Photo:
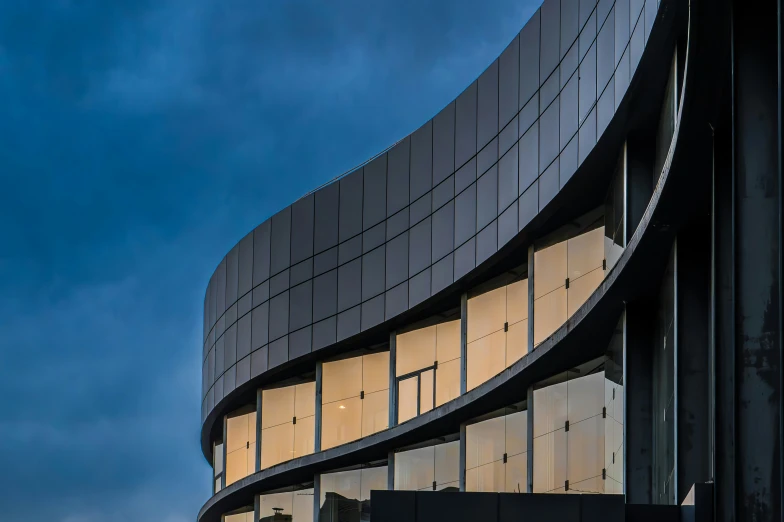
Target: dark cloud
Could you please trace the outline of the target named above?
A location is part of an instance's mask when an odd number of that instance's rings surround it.
[[[506,45],[537,6],[535,1],[286,1],[139,0],[135,1],[34,0],[0,3],[0,182],[0,313],[3,318],[0,351],[0,503],[5,521],[191,521],[209,494],[209,469],[198,447],[202,299],[208,278],[221,257],[251,228],[301,194],[381,150],[428,119],[472,81]]]

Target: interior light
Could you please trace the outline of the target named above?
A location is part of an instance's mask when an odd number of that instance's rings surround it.
[[[344,405],[340,405],[339,408],[340,409],[346,409]]]

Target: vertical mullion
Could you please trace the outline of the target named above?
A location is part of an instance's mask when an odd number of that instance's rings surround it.
[[[533,464],[534,442],[533,438],[534,432],[534,413],[533,386],[530,386],[527,391],[527,474],[528,476],[527,493],[533,493],[533,480],[534,468]]]

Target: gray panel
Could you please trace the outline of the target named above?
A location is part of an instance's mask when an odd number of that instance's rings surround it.
[[[338,247],[334,247],[317,255],[314,258],[314,275],[317,276],[330,270],[337,267],[338,263]]]
[[[363,176],[363,171],[360,169],[349,174],[340,180],[339,238],[341,242],[358,234],[362,231]]]
[[[499,160],[498,169],[498,212],[502,212],[517,198],[518,192],[518,155],[517,144]]]
[[[578,130],[578,79],[575,75],[567,84],[561,94],[560,98],[560,146],[562,150]]]
[[[386,224],[386,237],[390,239],[407,230],[409,226],[409,209],[405,208],[400,212],[388,218]]]
[[[596,46],[592,45],[588,51],[583,61],[580,66],[579,79],[579,119],[581,123],[590,111],[596,100]]]
[[[583,123],[579,131],[579,153],[578,158],[581,165],[593,148],[596,142],[596,111],[593,109]]]
[[[252,307],[252,295],[253,294],[249,293],[239,299],[237,306],[237,313],[238,317],[242,317],[250,311]],[[259,286],[259,288],[264,287],[266,283]]]
[[[239,246],[238,289],[238,297],[242,296],[249,291],[250,291],[253,285],[253,265],[254,261],[253,246],[253,240],[254,234],[252,231],[242,239]]]
[[[289,270],[284,270],[284,271],[272,277],[269,282],[270,295],[274,296],[288,289],[290,285],[289,278],[290,273]]]
[[[339,203],[340,183],[333,183],[318,190],[315,194],[315,232],[314,242],[315,252],[320,252],[338,244],[338,225]]]
[[[573,77],[578,65],[578,46],[576,43],[568,50],[559,67],[560,83],[561,88],[563,88],[568,80]]]
[[[224,257],[218,267],[217,272],[217,316],[219,317],[223,315],[226,309],[226,258]],[[222,333],[221,331],[218,335]]]
[[[312,323],[313,315],[312,313],[313,307],[312,295],[313,297],[312,281],[308,281],[294,287],[290,291],[290,304],[289,325],[290,331],[297,330]]]
[[[430,297],[430,290],[431,286],[430,275],[430,270],[429,268],[409,280],[409,308],[411,308]]]
[[[498,182],[497,167],[493,167],[486,173],[477,180],[477,230],[481,230],[497,216],[497,198]]]
[[[540,20],[540,10],[536,10],[538,11],[531,17],[522,30],[519,35],[520,41],[520,80],[519,103],[521,107],[533,96],[538,89],[540,84],[539,72]]]
[[[652,28],[654,24],[657,15],[658,7],[658,1],[650,0],[645,1],[645,12],[644,16],[645,22],[645,41],[647,42]]]
[[[498,159],[498,139],[493,139],[487,146],[478,153],[477,158],[477,175],[479,176],[483,175],[486,171],[496,163]]]
[[[578,138],[574,137],[564,149],[559,157],[560,169],[560,186],[562,189],[565,184],[572,176],[576,170],[578,165],[578,147],[577,149]]]
[[[644,6],[645,0],[630,0],[630,17],[631,25],[633,28],[641,14]]]
[[[384,321],[384,295],[378,295],[378,296],[362,304],[361,311],[361,328],[363,331],[379,324]]]
[[[430,193],[428,193],[412,203],[409,209],[410,223],[415,224],[427,217],[432,213],[432,197]]]
[[[614,12],[612,9],[605,24],[601,29],[597,37],[597,88],[600,93],[609,81],[613,73],[615,64],[614,55]]]
[[[454,198],[454,175],[451,175],[445,180],[433,189],[432,194],[432,209],[438,209],[449,201]]]
[[[292,359],[305,355],[311,352],[311,327],[309,326],[299,330],[290,334],[288,338],[289,340],[289,357]]]
[[[428,218],[410,229],[409,234],[410,239],[409,246],[409,274],[415,274],[430,265],[431,257],[431,220]]]
[[[293,286],[298,284],[313,277],[313,258],[309,258],[290,268],[290,285]]]
[[[225,315],[226,323],[228,325],[235,323],[237,319],[237,303],[228,308]]]
[[[521,138],[538,119],[539,115],[539,97],[537,93],[522,109],[519,115],[518,132],[518,136]]]
[[[291,256],[291,264],[295,264],[313,255],[314,227],[314,197],[312,194],[299,200],[292,205]]]
[[[539,143],[539,169],[541,173],[556,157],[559,151],[559,101],[556,99],[540,118],[539,127],[540,132]]]
[[[268,349],[269,349],[268,356],[268,368],[271,369],[288,361],[288,337],[283,337],[269,344]]]
[[[499,128],[502,128],[515,116],[519,109],[519,71],[520,59],[519,36],[516,36],[500,56],[498,61],[499,65],[499,104],[498,108],[499,118]]]
[[[476,151],[477,99],[477,82],[473,82],[456,100],[455,162],[455,166],[459,167],[475,155]]]
[[[579,0],[560,0],[560,44],[561,56],[562,58],[575,41],[578,34]]]
[[[599,0],[596,11],[597,15],[598,25],[601,27],[606,20],[611,10],[615,3],[615,0]],[[660,0],[656,0],[657,5]]]
[[[357,306],[349,310],[344,311],[337,316],[337,341],[340,341],[360,332],[360,306]]]
[[[362,252],[366,253],[383,244],[386,239],[386,223],[380,223],[372,228],[364,232],[362,238]]]
[[[559,162],[557,159],[542,175],[539,180],[539,210],[541,211],[552,199],[557,193],[559,189]]]
[[[236,302],[238,295],[238,281],[239,259],[239,244],[236,244],[226,256],[226,283],[225,300],[226,308]]]
[[[313,320],[318,321],[334,314],[337,313],[337,270],[333,270],[315,278],[313,282],[314,286],[313,309]]]
[[[243,310],[250,310],[250,306],[246,306],[248,302],[243,302],[247,297],[252,295],[252,307],[254,308],[270,298],[270,281],[268,280],[253,289],[252,293],[241,299],[239,303],[239,315],[243,315]]]
[[[579,39],[579,59],[582,61],[592,43],[593,44],[596,37],[596,13],[592,13],[580,34]]]
[[[289,329],[289,293],[286,292],[272,298],[269,302],[269,337],[270,341],[277,339],[288,333]]]
[[[217,274],[213,273],[210,280],[208,287],[209,310],[209,321],[210,329],[214,325],[217,320],[217,301],[216,294],[217,278]]]
[[[602,134],[606,128],[613,116],[615,111],[615,83],[612,79],[597,103],[596,120],[597,130],[598,135]]]
[[[619,62],[625,50],[629,40],[630,34],[630,7],[629,0],[615,0],[615,55],[615,64]]]
[[[536,182],[527,189],[521,196],[518,202],[518,227],[520,231],[527,225],[528,225],[538,212],[538,182]]]
[[[265,346],[254,352],[247,358],[245,360],[249,359],[250,361],[249,367],[250,371],[250,377],[253,378],[268,370],[268,346]],[[238,373],[237,378],[239,387],[242,372],[240,372],[241,364],[238,364]]]
[[[512,239],[517,234],[518,228],[518,214],[517,201],[516,201],[500,215],[498,219],[498,246],[500,248]]]
[[[387,291],[385,295],[386,302],[385,307],[385,316],[387,320],[407,310],[408,306],[408,283],[405,282]]]
[[[362,236],[357,236],[341,244],[338,248],[338,264],[341,265],[360,256],[362,252]]]
[[[466,190],[459,194],[455,200],[455,239],[454,243],[457,247],[475,235],[476,231],[476,184],[474,183]]]
[[[455,250],[454,257],[454,277],[455,281],[468,273],[475,268],[475,239],[473,238]]]
[[[232,366],[225,372],[224,377],[224,396],[226,396],[234,390],[236,386],[236,366]]]
[[[518,133],[518,120],[515,116],[511,121],[499,134],[499,155],[502,156],[516,143],[519,136]]]
[[[383,246],[365,254],[362,258],[362,300],[364,301],[373,297],[381,293],[385,290],[385,247]]]
[[[433,265],[431,269],[431,289],[432,295],[434,295],[445,288],[453,282],[453,254],[448,255]]]
[[[623,98],[629,85],[630,78],[629,61],[629,52],[628,48],[621,58],[614,77],[615,79],[615,103],[616,109]]]
[[[252,320],[251,351],[253,351],[262,346],[268,343],[269,335],[269,303],[265,303],[260,306],[252,310],[251,315]],[[239,346],[238,347],[238,357],[240,357]],[[240,323],[242,329],[242,320],[241,318]]]
[[[478,99],[477,148],[480,149],[494,137],[498,131],[498,60],[495,60],[488,68],[478,79]]]
[[[408,277],[408,233],[404,233],[387,243],[386,254],[386,288],[390,288],[404,282]]]
[[[338,311],[342,311],[360,303],[361,299],[361,268],[362,264],[360,259],[357,259],[339,267],[338,272]]]
[[[579,0],[579,23],[582,28],[586,22],[589,18],[592,13],[596,5],[596,0]]]
[[[271,218],[271,235],[270,250],[271,254],[270,265],[270,273],[275,274],[289,267],[290,263],[291,216],[291,207],[287,207]]]
[[[476,160],[472,159],[457,171],[455,175],[455,192],[457,195],[476,180]]]
[[[411,135],[411,166],[409,188],[409,200],[413,202],[431,189],[432,185],[432,121],[429,121]]]
[[[217,341],[215,347],[215,376],[216,378],[223,374],[224,370],[225,354],[225,337],[220,337]]]
[[[637,67],[641,58],[644,48],[645,43],[644,40],[644,25],[642,20],[640,20],[634,29],[629,46],[630,50],[630,74],[632,76]]]
[[[208,352],[207,363],[207,369],[208,367],[207,373],[208,385],[211,387],[215,380],[215,349],[214,347]]]
[[[409,204],[409,165],[410,139],[407,137],[388,152],[387,215],[391,216]]]
[[[249,354],[251,351],[252,314],[247,314],[238,320],[237,327],[237,346],[236,357],[238,360]],[[266,317],[266,309],[262,312],[260,309],[258,313]],[[261,327],[261,315],[258,319]],[[258,335],[262,335],[260,331]]]
[[[318,322],[313,325],[313,351],[317,350],[335,343],[336,341],[336,324],[337,322],[336,315],[325,320]]]
[[[455,162],[455,103],[453,102],[448,105],[438,114],[433,118],[433,178],[432,182],[434,186],[438,184],[448,176],[454,172]]]
[[[493,221],[492,223],[478,233],[476,239],[476,263],[478,265],[488,258],[497,251],[497,221]]]
[[[560,0],[545,0],[540,9],[541,23],[540,66],[540,82],[544,82],[555,69],[560,60]]]
[[[386,217],[386,192],[387,182],[386,178],[387,156],[384,154],[372,161],[364,167],[364,193],[363,216],[363,229],[367,229],[383,221]]]
[[[236,363],[237,359],[237,325],[235,324],[228,328],[224,336],[224,368],[228,369]]]
[[[454,225],[454,205],[452,201],[434,213],[432,219],[432,241],[431,264],[453,251]]]
[[[538,122],[531,127],[521,139],[519,143],[519,190],[522,192],[534,182],[538,176],[539,172],[538,168],[539,162],[539,143]]]

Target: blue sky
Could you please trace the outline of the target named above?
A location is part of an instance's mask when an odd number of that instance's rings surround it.
[[[457,95],[498,55],[539,5],[536,0],[434,1],[182,0],[31,0],[0,3],[0,276],[0,501],[3,521],[91,522],[192,521],[209,494],[210,470],[198,446],[202,302],[208,278],[224,254],[253,227],[302,194],[374,154],[415,129]]]

